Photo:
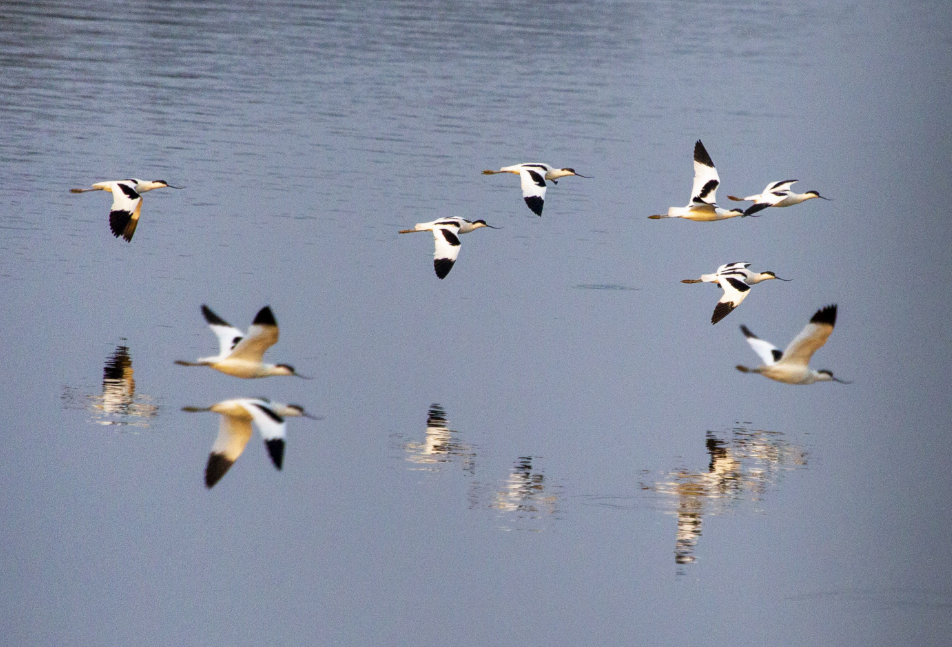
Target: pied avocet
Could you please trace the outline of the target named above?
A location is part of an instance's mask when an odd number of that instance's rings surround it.
[[[685,207],[673,207],[669,208],[667,215],[651,215],[648,219],[679,218],[702,222],[722,220],[745,215],[743,211],[735,209],[727,210],[716,206],[716,191],[720,182],[719,177],[713,162],[701,141],[697,140],[694,151],[694,167],[695,173],[690,204]]]
[[[113,196],[113,202],[110,213],[110,228],[115,237],[121,237],[130,243],[136,229],[140,214],[142,202],[141,194],[154,189],[167,187],[177,189],[183,188],[173,186],[162,180],[146,181],[135,179],[128,179],[119,181],[109,181],[97,183],[86,189],[78,188],[71,189],[71,193],[81,193],[99,190],[110,192]]]
[[[225,374],[241,378],[259,378],[271,376],[296,376],[305,379],[311,379],[296,373],[292,366],[285,364],[269,364],[262,361],[265,351],[277,342],[279,337],[279,329],[270,307],[266,306],[257,313],[247,334],[225,322],[206,306],[202,305],[201,310],[209,326],[220,342],[220,352],[217,356],[200,358],[194,362],[178,360],[174,364],[186,366],[208,366]]]
[[[774,279],[789,281],[776,276],[775,272],[769,271],[756,273],[746,269],[752,264],[739,262],[721,265],[714,274],[706,274],[697,279],[686,279],[681,282],[690,284],[702,282],[712,283],[718,285],[723,289],[724,293],[716,306],[710,323],[715,324],[725,317],[745,299],[750,290],[750,286],[766,280]]]
[[[824,381],[834,381],[842,383],[849,383],[834,377],[830,370],[811,370],[808,365],[813,354],[824,345],[834,328],[838,306],[834,304],[818,310],[807,325],[782,353],[770,343],[759,338],[742,324],[741,329],[750,345],[765,363],[761,366],[753,368],[737,365],[737,371],[757,373],[774,380],[788,384],[806,385]]]
[[[256,425],[265,442],[266,448],[273,463],[279,471],[282,467],[286,434],[286,417],[305,417],[316,420],[322,419],[306,413],[299,405],[272,402],[264,398],[242,398],[222,401],[206,408],[187,406],[182,411],[193,412],[214,412],[222,415],[218,435],[210,453],[205,473],[205,483],[207,488],[213,487],[223,476],[242,453],[252,434],[252,422]]]
[[[461,243],[457,235],[471,232],[476,229],[484,227],[499,229],[489,225],[483,220],[470,221],[459,217],[449,217],[430,222],[416,224],[413,229],[401,230],[400,234],[432,231],[435,241],[434,266],[437,277],[443,279],[447,276],[457,259]]]
[[[483,174],[513,173],[520,176],[522,189],[525,202],[532,212],[541,217],[547,188],[546,179],[556,185],[560,177],[574,176],[592,179],[588,176],[577,174],[573,168],[555,168],[547,164],[539,163],[523,163],[505,167],[497,171],[484,169]]]
[[[744,214],[749,216],[769,207],[786,207],[795,205],[810,199],[819,198],[829,200],[814,190],[808,191],[801,194],[793,192],[791,186],[799,180],[787,180],[768,184],[762,193],[741,198],[734,196],[727,196],[732,201],[751,201],[755,203],[745,210]]]

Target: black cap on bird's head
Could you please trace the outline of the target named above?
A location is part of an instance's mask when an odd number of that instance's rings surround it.
[[[777,276],[776,275],[773,271],[763,271],[762,274],[771,276],[775,279],[783,281],[793,281],[790,279],[783,279]]]
[[[818,372],[816,373],[828,376],[829,380],[844,384],[850,384],[852,383],[835,377],[834,378],[832,371],[825,369],[816,371]]]
[[[501,227],[497,227],[493,226],[487,224],[485,220],[479,219],[472,222],[473,226],[480,225],[489,228],[497,229],[501,229]]]
[[[815,190],[810,190],[806,192],[805,191],[805,195],[810,195],[815,197],[818,198],[830,201],[832,200],[819,194],[819,192]]]

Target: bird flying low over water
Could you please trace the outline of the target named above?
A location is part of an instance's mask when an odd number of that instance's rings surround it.
[[[741,329],[750,345],[763,361],[763,365],[753,368],[737,365],[737,371],[758,373],[776,381],[788,384],[806,385],[824,381],[833,381],[850,384],[834,377],[830,370],[811,370],[808,365],[813,354],[824,345],[834,328],[838,306],[834,304],[818,310],[807,325],[782,353],[770,343],[759,338],[742,324]]]
[[[206,408],[186,406],[182,411],[193,412],[205,412],[209,411],[221,414],[219,433],[211,450],[205,472],[205,485],[210,489],[219,481],[242,453],[252,434],[252,422],[256,425],[263,438],[271,460],[278,470],[282,469],[286,432],[285,417],[305,417],[315,420],[322,419],[306,413],[299,405],[272,402],[264,398],[242,398],[222,401]]]
[[[154,189],[167,187],[177,189],[184,188],[173,186],[162,180],[146,181],[135,179],[125,179],[127,180],[102,182],[94,184],[89,189],[75,188],[71,189],[71,193],[81,193],[98,190],[110,192],[113,196],[113,202],[110,213],[110,228],[115,237],[121,237],[130,243],[138,223],[142,202],[141,194]]]
[[[557,180],[562,177],[573,176],[592,179],[588,176],[577,174],[573,168],[555,168],[543,163],[523,163],[505,167],[497,171],[491,170],[483,170],[484,175],[503,173],[512,173],[520,176],[522,189],[525,202],[532,212],[541,217],[547,188],[546,181],[548,180],[557,185]]]
[[[701,141],[697,140],[694,151],[694,169],[695,173],[691,199],[687,207],[673,207],[669,208],[667,215],[651,215],[648,219],[681,218],[702,222],[722,220],[745,215],[743,211],[735,209],[727,210],[716,206],[716,191],[720,183],[719,177],[713,162]]]
[[[690,284],[702,282],[712,283],[720,286],[725,292],[716,306],[711,320],[711,324],[716,324],[725,317],[745,299],[750,290],[750,286],[766,280],[774,279],[789,281],[788,279],[781,279],[771,271],[756,273],[746,269],[752,264],[740,262],[721,265],[714,274],[706,274],[697,279],[686,279],[681,282]]]
[[[433,233],[435,241],[434,266],[437,277],[443,279],[447,276],[457,259],[461,243],[457,235],[471,232],[482,227],[499,229],[489,225],[483,220],[470,221],[459,217],[449,217],[430,222],[416,224],[413,229],[401,230],[400,234],[429,231]]]
[[[787,180],[768,184],[762,193],[741,198],[734,196],[727,196],[732,201],[754,201],[752,205],[745,210],[744,215],[749,216],[769,207],[785,207],[792,206],[811,199],[817,198],[829,200],[814,190],[808,191],[801,194],[793,192],[791,186],[799,180]]]
[[[178,360],[174,364],[186,366],[208,366],[225,374],[241,378],[259,378],[271,376],[296,376],[305,379],[311,379],[296,373],[292,366],[285,364],[269,364],[262,361],[265,351],[277,342],[279,337],[279,329],[270,307],[266,306],[257,313],[247,334],[225,322],[206,306],[202,305],[202,312],[209,326],[220,342],[220,353],[216,356],[200,358],[194,362]]]

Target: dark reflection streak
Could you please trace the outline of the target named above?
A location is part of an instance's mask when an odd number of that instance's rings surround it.
[[[693,472],[681,469],[670,473],[660,482],[653,484],[641,484],[644,489],[677,498],[677,529],[675,545],[675,561],[679,566],[696,561],[695,550],[702,531],[704,514],[725,514],[744,501],[757,501],[776,483],[781,472],[807,466],[806,452],[787,443],[782,433],[736,427],[725,440],[717,436],[717,432],[707,431],[705,445],[710,458],[706,472]]]
[[[64,403],[64,408],[79,408],[89,410],[93,415],[89,421],[106,426],[110,425],[144,427],[150,426],[145,421],[156,417],[160,408],[152,403],[153,398],[141,394],[137,395],[131,356],[128,347],[120,344],[113,353],[107,358],[103,369],[102,394],[98,396],[80,393],[86,389],[66,386],[61,398]]]

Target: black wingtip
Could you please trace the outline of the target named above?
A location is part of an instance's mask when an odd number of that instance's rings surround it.
[[[132,212],[117,210],[110,212],[110,227],[111,231],[115,237],[124,237],[127,241],[131,241],[131,233],[126,239],[125,232],[132,219]]]
[[[210,489],[220,480],[233,464],[234,461],[228,461],[222,454],[210,453],[208,462],[205,473],[205,482],[206,488]]]
[[[744,335],[748,338],[757,338],[757,336],[749,330],[746,326],[747,325],[741,325],[740,328]]]
[[[711,321],[712,325],[717,323],[731,313],[735,306],[728,302],[719,302],[714,310]]]
[[[817,311],[810,320],[810,323],[815,324],[827,324],[831,326],[835,326],[837,311],[837,304],[831,304]]]
[[[438,278],[443,279],[448,275],[454,264],[453,260],[439,258],[441,259],[434,259],[434,269]]]
[[[282,439],[272,439],[264,441],[272,462],[278,470],[282,469],[283,458],[285,446],[285,441]]]
[[[543,208],[544,200],[543,198],[536,196],[531,196],[527,197],[524,197],[525,202],[531,211],[537,215],[541,217]]]
[[[700,139],[696,141],[694,152],[694,161],[695,161],[709,167],[713,168],[714,164],[711,158],[705,148]]]
[[[209,325],[213,325],[230,326],[229,324],[214,313],[207,305],[203,304],[201,307],[201,310],[204,317]]]
[[[268,326],[277,326],[277,323],[269,306],[264,306],[256,315],[252,323],[253,325]]]

